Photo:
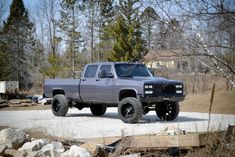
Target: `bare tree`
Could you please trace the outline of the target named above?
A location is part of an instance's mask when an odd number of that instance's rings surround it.
[[[184,41],[180,54],[174,54],[179,56],[194,57],[200,61],[203,65],[209,67],[209,69],[215,73],[220,75],[227,79],[232,86],[235,87],[234,74],[235,76],[235,64],[234,60],[235,52],[234,42],[235,36],[235,10],[234,8],[235,2],[231,0],[200,1],[198,0],[192,1],[164,0],[159,1],[151,1],[152,7],[157,9],[157,13],[163,18],[161,20],[164,24],[169,25],[169,21],[173,19],[177,19],[180,23],[184,31],[178,31],[181,35]]]
[[[86,19],[87,17],[86,25],[88,29],[89,42],[90,56],[90,62],[92,62],[96,61],[99,55],[96,55],[96,45],[98,38],[97,40],[99,25],[100,4],[101,0],[83,0],[84,4],[84,12]]]
[[[78,29],[80,25],[80,18],[81,10],[82,6],[79,0],[69,0],[71,1],[66,0],[62,0],[62,1],[60,4],[61,8],[60,13],[61,16],[60,21],[60,27],[63,32],[64,33],[65,33],[66,38],[65,40],[68,47],[68,55],[67,53],[69,60],[73,79],[74,77],[75,79],[75,65],[76,55],[78,50],[81,45],[82,40],[81,39],[81,33],[79,29]]]
[[[59,58],[58,60],[59,55],[58,52],[59,44],[61,40],[59,37],[59,25],[58,21],[59,11],[59,1],[55,0],[43,0],[39,2],[40,11],[42,16],[44,20],[44,26],[40,26],[45,28],[41,30],[43,31],[47,31],[47,33],[43,34],[47,37],[42,37],[43,40],[47,41],[48,45],[44,46],[47,48],[48,52],[48,61],[51,65],[51,67],[47,67],[42,71],[47,75],[48,75],[53,78],[55,78],[59,70],[58,63],[59,65]],[[46,43],[45,41],[44,44]]]

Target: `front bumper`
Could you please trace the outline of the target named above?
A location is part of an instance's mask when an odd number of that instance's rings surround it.
[[[140,102],[145,103],[153,103],[157,102],[170,101],[179,102],[184,100],[185,96],[186,95],[179,95],[175,96],[177,95],[174,95],[170,96],[140,96],[139,99],[140,97]]]

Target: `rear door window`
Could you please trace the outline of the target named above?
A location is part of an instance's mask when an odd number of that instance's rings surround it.
[[[95,78],[96,73],[98,66],[99,65],[89,65],[86,70],[84,77],[87,78]]]

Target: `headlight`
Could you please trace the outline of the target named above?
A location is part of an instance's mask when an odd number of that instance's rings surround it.
[[[144,88],[147,89],[152,89],[153,87],[153,85],[145,85]]]
[[[176,88],[183,88],[183,86],[181,85],[176,85]]]
[[[148,90],[144,92],[146,93],[144,94],[153,94],[153,91]]]
[[[144,85],[144,94],[148,94],[149,95],[153,94],[153,85]]]
[[[182,94],[184,92],[181,90],[176,90],[177,95],[178,94]]]

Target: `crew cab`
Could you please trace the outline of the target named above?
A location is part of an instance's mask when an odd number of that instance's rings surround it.
[[[44,89],[44,95],[47,97],[53,98],[51,106],[53,114],[56,116],[66,116],[69,108],[75,107],[80,110],[86,107],[89,107],[93,115],[97,116],[101,116],[105,114],[107,107],[118,107],[118,115],[121,120],[126,123],[136,123],[141,119],[143,114],[147,114],[151,110],[155,110],[158,117],[162,120],[174,120],[178,116],[180,109],[178,102],[183,101],[185,96],[183,89],[183,85],[182,81],[170,80],[160,77],[154,77],[145,65],[140,63],[112,62],[101,62],[88,64],[84,68],[81,79],[49,79],[45,80]]]

